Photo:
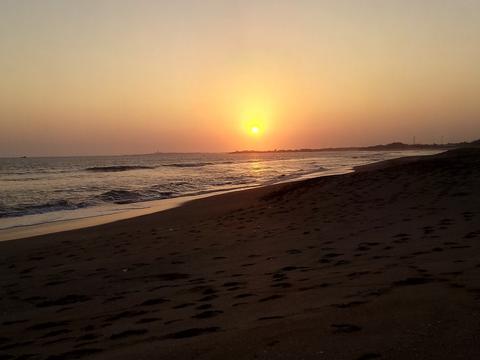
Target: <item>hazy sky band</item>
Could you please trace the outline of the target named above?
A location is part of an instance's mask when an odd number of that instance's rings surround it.
[[[441,136],[452,141],[480,137],[480,69],[480,1],[387,1],[117,1],[3,1],[0,6],[0,156],[21,155],[140,153],[155,151],[225,151],[248,148],[258,149],[358,145],[397,140],[408,141],[414,136],[426,142],[439,141]],[[256,139],[244,133],[241,124],[244,114],[259,114],[265,125],[265,133]]]

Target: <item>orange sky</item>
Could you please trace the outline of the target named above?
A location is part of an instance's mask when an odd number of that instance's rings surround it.
[[[156,151],[210,151],[362,145],[399,141],[410,142],[413,136],[422,142],[471,140],[480,137],[480,46],[480,1],[445,0],[285,1],[195,1],[7,1],[0,3],[0,156],[146,153]],[[257,135],[250,132],[252,125],[261,129]]]

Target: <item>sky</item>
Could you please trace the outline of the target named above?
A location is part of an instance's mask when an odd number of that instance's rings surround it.
[[[313,148],[337,146],[358,146],[398,141],[427,143],[480,139],[480,1],[476,0],[276,0],[179,0],[173,1],[71,0],[0,0],[0,156],[123,154],[161,152],[218,152],[249,149]]]

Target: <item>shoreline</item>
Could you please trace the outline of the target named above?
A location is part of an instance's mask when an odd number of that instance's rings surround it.
[[[381,164],[386,161],[392,160],[384,160],[349,168],[344,168],[316,171],[295,177],[288,176],[284,179],[269,183],[258,185],[248,185],[231,189],[218,190],[192,195],[187,195],[171,198],[130,203],[126,204],[109,204],[72,210],[63,210],[1,219],[5,224],[10,222],[13,224],[0,227],[0,242],[34,237],[43,235],[86,228],[155,213],[178,207],[190,201],[237,191],[246,191],[262,187],[266,187],[293,182],[300,182],[308,179],[347,174],[356,171],[361,168],[375,164]],[[396,159],[415,157],[410,154]],[[416,155],[421,157],[434,155],[438,153],[423,155]],[[41,219],[30,224],[32,218]],[[17,221],[21,223],[18,225],[12,225]]]
[[[331,154],[331,158],[327,157],[320,162],[315,158],[310,161],[308,156],[300,158],[300,164],[290,167],[282,163],[280,165],[280,171],[261,181],[255,181],[250,184],[217,186],[213,189],[194,191],[190,193],[178,194],[175,198],[147,199],[120,204],[115,202],[107,201],[90,206],[76,206],[80,198],[75,201],[66,200],[66,208],[60,208],[43,211],[34,208],[34,212],[18,216],[6,216],[0,217],[0,241],[4,241],[18,238],[80,228],[136,216],[176,206],[186,199],[193,199],[198,195],[209,194],[218,194],[230,190],[275,184],[334,174],[349,173],[355,166],[375,161],[392,158],[416,155],[425,155],[437,153],[439,151],[415,151],[397,151],[375,152],[376,156],[365,156],[364,152],[352,154],[346,157],[336,152]],[[143,189],[131,189],[126,192],[131,193],[141,197],[145,195]],[[51,204],[62,200],[43,198],[42,203]],[[91,194],[90,198],[83,199],[85,204],[95,203],[95,197]],[[96,196],[102,196],[111,192],[115,193],[115,186],[110,190]],[[288,164],[294,158],[280,160]],[[3,209],[4,215],[8,214],[8,210]],[[286,166],[285,171],[281,171],[282,166]],[[156,187],[147,186],[148,190]],[[269,172],[273,170],[266,165]],[[141,179],[145,174],[140,174]],[[75,183],[74,187],[81,184]],[[259,160],[265,160],[268,165],[268,159]],[[88,164],[82,164],[83,168]]]
[[[70,210],[59,211],[54,214],[50,213],[31,215],[28,216],[46,215],[47,216],[59,214],[57,219],[31,224],[16,225],[4,228],[0,228],[0,242],[28,238],[60,232],[68,231],[91,227],[137,217],[156,213],[179,207],[191,201],[197,200],[220,195],[232,192],[243,191],[293,182],[302,181],[313,178],[346,174],[355,170],[351,169],[345,170],[337,169],[331,170],[323,170],[305,174],[295,178],[282,180],[269,184],[238,187],[230,189],[213,191],[192,195],[187,195],[170,198],[123,204],[107,205],[91,208],[72,210],[76,212],[85,212],[84,216],[62,219],[62,215],[70,215]],[[22,216],[17,218],[6,218],[6,220],[15,219],[21,220]],[[97,213],[101,208],[106,213]],[[94,214],[93,210],[97,210]]]
[[[231,192],[247,190],[244,188],[239,189],[235,189],[195,195],[189,195],[172,198],[125,204],[127,206],[123,208],[116,206],[103,206],[107,209],[105,214],[98,214],[86,215],[82,217],[53,220],[53,221],[7,227],[0,230],[0,242],[28,238],[61,232],[93,227],[99,225],[110,223],[160,212],[170,209],[178,207],[190,201]],[[110,208],[114,209],[109,212]],[[69,211],[65,209],[63,212]]]
[[[149,359],[153,357],[173,359],[319,359],[361,360],[372,359],[460,359],[480,357],[480,347],[476,339],[480,323],[480,207],[480,149],[467,149],[416,158],[404,158],[366,166],[346,175],[321,177],[207,197],[168,210],[93,227],[9,241],[0,242],[1,327],[0,352],[13,359],[26,355],[36,359]]]

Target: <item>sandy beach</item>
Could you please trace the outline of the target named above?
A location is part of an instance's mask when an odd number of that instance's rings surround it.
[[[0,359],[353,359],[480,359],[480,149],[463,149],[432,156],[399,159],[361,167],[354,173],[320,178],[220,195],[194,201],[175,209],[89,228],[0,243],[0,312]]]

